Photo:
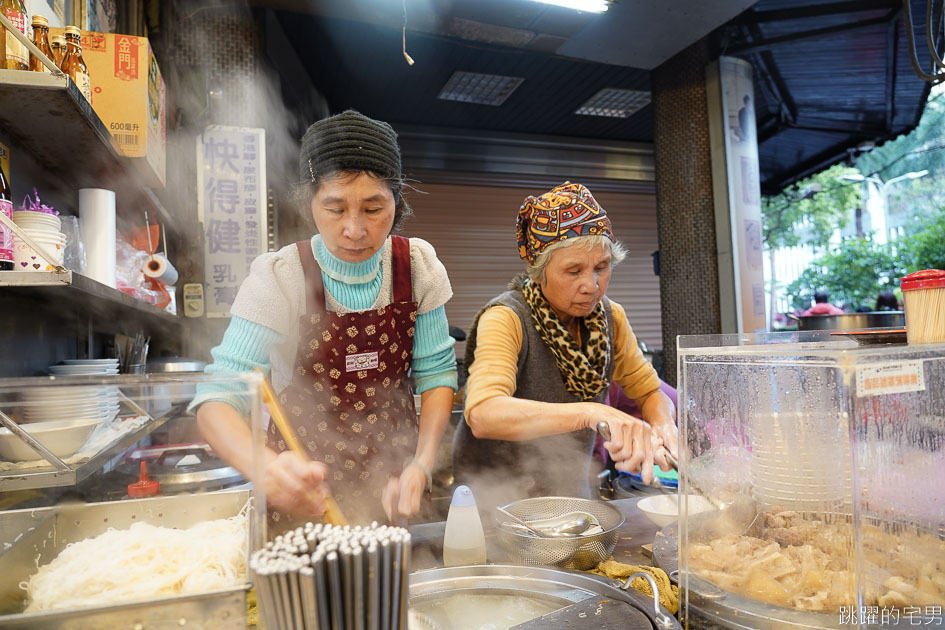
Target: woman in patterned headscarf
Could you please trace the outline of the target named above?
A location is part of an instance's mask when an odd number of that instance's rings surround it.
[[[675,406],[660,390],[660,379],[640,351],[623,308],[605,295],[613,266],[625,257],[625,250],[614,238],[609,218],[585,186],[568,182],[542,195],[526,199],[516,220],[520,255],[527,263],[527,275],[515,279],[509,290],[490,301],[479,314],[467,339],[465,419],[454,437],[454,473],[458,481],[473,484],[489,504],[527,496],[545,495],[588,496],[591,458],[597,422],[606,421],[612,434],[605,446],[621,471],[641,471],[645,481],[651,481],[654,459],[665,471],[670,469],[660,445],[676,454]],[[616,381],[640,406],[642,421],[604,404],[610,381]]]
[[[390,234],[411,211],[404,198],[400,151],[394,130],[386,123],[350,111],[313,123],[302,139],[300,162],[303,200],[319,232],[313,237],[257,257],[231,308],[233,317],[208,371],[245,371],[258,366],[271,372],[273,385],[308,458],[287,451],[284,437],[270,424],[264,456],[265,483],[270,516],[278,530],[294,517],[310,518],[323,512],[326,481],[346,517],[356,523],[417,513],[424,488],[429,487],[435,455],[451,412],[456,383],[455,355],[444,308],[452,293],[446,271],[428,242]],[[208,441],[223,458],[253,479],[251,432],[244,419],[249,407],[245,399],[197,390],[198,421]],[[418,422],[412,391],[421,394],[421,414]]]

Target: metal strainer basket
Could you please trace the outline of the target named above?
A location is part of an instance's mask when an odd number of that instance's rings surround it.
[[[596,534],[571,538],[539,538],[529,533],[501,527],[507,520],[500,513],[495,515],[499,539],[511,562],[528,565],[547,566],[556,566],[569,569],[588,570],[609,557],[616,545],[618,530],[625,520],[619,510],[606,503],[571,497],[539,497],[521,500],[502,507],[510,513],[526,521],[555,518],[576,511],[589,513],[597,519],[604,531]]]

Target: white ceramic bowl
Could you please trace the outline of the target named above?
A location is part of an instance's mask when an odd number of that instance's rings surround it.
[[[61,221],[58,216],[49,214],[30,211],[15,211],[13,214],[13,220],[18,226],[26,228],[31,227],[46,229],[51,229],[55,231],[59,231],[61,227]]]
[[[678,520],[679,516],[679,507],[676,495],[660,494],[642,498],[637,504],[638,508],[655,524],[662,528]],[[703,497],[696,495],[688,495],[688,511],[690,515],[715,509],[709,501]]]
[[[61,458],[68,458],[77,452],[86,441],[93,430],[102,420],[98,417],[90,418],[25,424],[21,426],[54,454]],[[0,428],[0,457],[9,461],[32,461],[43,458],[18,437],[14,435],[6,428]]]

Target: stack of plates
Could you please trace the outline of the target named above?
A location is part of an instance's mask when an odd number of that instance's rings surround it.
[[[31,388],[23,392],[22,397],[24,420],[31,423],[36,422],[65,421],[87,419],[96,419],[100,421],[108,421],[114,418],[119,410],[118,387],[108,385],[64,385]],[[57,376],[104,376],[118,373],[118,359],[93,359],[91,360],[67,360],[61,365],[49,366],[50,374]]]
[[[831,511],[839,507],[848,508],[851,500],[851,458],[846,413],[792,412],[776,413],[756,414],[751,417],[752,430],[751,473],[755,496],[764,506],[814,512]]]
[[[49,372],[53,375],[107,375],[118,374],[118,359],[76,359],[74,360],[64,360],[62,364],[49,366]]]

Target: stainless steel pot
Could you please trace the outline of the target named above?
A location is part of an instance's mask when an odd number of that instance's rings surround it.
[[[425,614],[430,605],[442,604],[447,597],[452,595],[505,597],[511,596],[547,602],[561,608],[577,602],[590,600],[599,606],[602,598],[623,602],[635,609],[620,627],[629,630],[670,630],[682,628],[664,607],[658,605],[658,591],[655,598],[625,587],[621,582],[582,572],[564,571],[543,567],[529,567],[513,565],[475,565],[434,569],[411,573],[409,584],[409,601],[411,609]],[[576,630],[600,630],[601,625],[593,613],[585,617],[570,619],[566,627]],[[462,628],[464,619],[458,619],[451,627]],[[470,618],[468,627],[477,627]]]
[[[873,328],[901,327],[905,325],[904,315],[903,311],[875,311],[877,312],[847,313],[835,315],[816,315],[800,316],[788,315],[798,322],[798,329],[802,331],[823,330],[859,330]]]
[[[147,373],[159,373],[181,378],[179,382],[173,379],[166,379],[159,385],[154,386],[151,395],[155,401],[173,404],[188,402],[193,399],[195,394],[196,382],[186,380],[188,375],[202,374],[206,363],[198,360],[176,357],[167,357],[148,360],[146,368]]]
[[[178,357],[163,357],[165,358],[151,359],[147,360],[147,367],[146,371],[149,373],[165,373],[202,372],[207,363],[198,360]]]

